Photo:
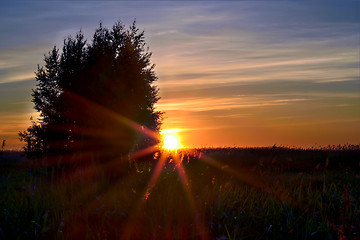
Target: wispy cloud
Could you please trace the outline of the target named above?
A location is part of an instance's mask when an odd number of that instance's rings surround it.
[[[156,105],[157,109],[161,111],[171,111],[175,110],[190,111],[202,111],[223,110],[221,109],[229,110],[237,108],[247,108],[266,107],[270,107],[289,104],[293,102],[307,101],[310,99],[273,99],[275,100],[257,98],[249,97],[248,98],[242,97],[230,97],[226,98],[196,98],[184,99],[180,102],[167,101],[165,100]]]

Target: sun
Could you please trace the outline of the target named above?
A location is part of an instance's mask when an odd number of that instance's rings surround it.
[[[163,136],[163,144],[162,148],[166,149],[171,151],[176,150],[181,147],[179,146],[182,144],[180,144],[178,136],[174,134],[167,134]]]
[[[165,135],[163,141],[163,148],[167,149],[168,150],[175,150],[177,149],[179,144],[178,141],[177,137],[174,135]]]

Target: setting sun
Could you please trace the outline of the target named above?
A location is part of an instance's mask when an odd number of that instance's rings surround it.
[[[177,137],[174,135],[166,135],[168,136],[164,136],[163,144],[163,148],[167,149],[168,150],[175,150],[177,149],[179,145]]]
[[[180,142],[180,140],[177,134],[173,132],[175,131],[173,130],[166,130],[162,133],[163,137],[162,148],[166,149],[167,150],[176,150],[180,148],[182,148],[182,146]]]

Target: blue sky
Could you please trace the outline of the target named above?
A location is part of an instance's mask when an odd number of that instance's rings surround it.
[[[89,40],[101,20],[105,26],[110,27],[119,19],[128,26],[135,18],[140,29],[145,30],[146,42],[153,53],[152,62],[156,64],[155,70],[159,78],[158,83],[162,98],[157,107],[166,113],[163,129],[177,129],[186,146],[261,146],[274,144],[304,146],[353,143],[360,144],[360,82],[359,78],[360,8],[358,1],[311,1],[299,2],[277,1],[206,1],[202,2],[176,1],[171,2],[163,1],[107,2],[87,1],[71,2],[17,1],[0,3],[0,138],[7,138],[10,148],[20,147],[16,134],[30,124],[30,116],[36,117],[31,100],[31,89],[35,87],[34,73],[38,64],[43,65],[43,56],[55,45],[61,49],[64,38],[69,35],[74,35],[81,29]]]

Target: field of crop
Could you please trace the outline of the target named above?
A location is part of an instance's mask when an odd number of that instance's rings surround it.
[[[360,239],[360,146],[348,146],[322,149],[257,148],[188,149],[175,152],[157,152],[137,160],[126,158],[115,158],[102,162],[87,159],[80,164],[63,166],[43,164],[51,160],[33,161],[19,159],[19,152],[2,152],[0,158],[0,239],[259,239]],[[72,161],[86,157],[75,156]]]

